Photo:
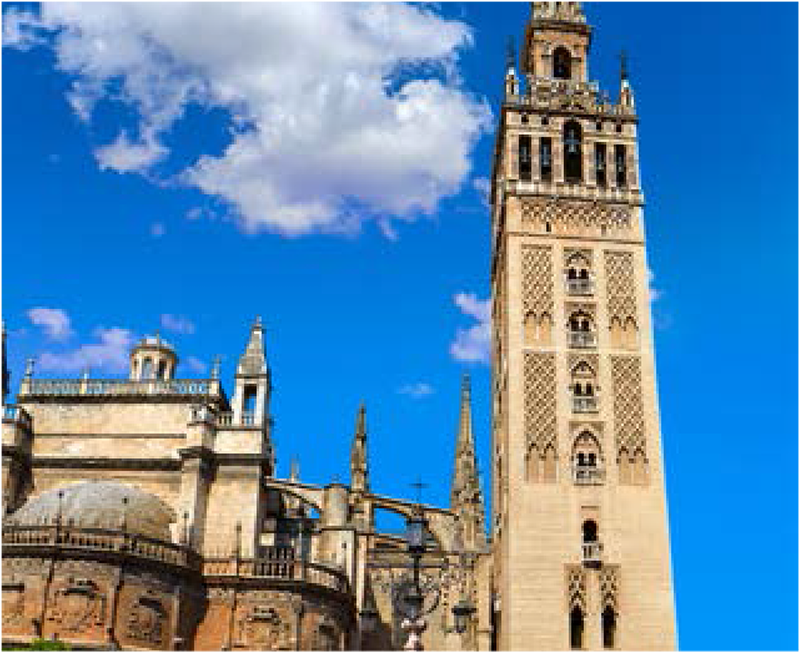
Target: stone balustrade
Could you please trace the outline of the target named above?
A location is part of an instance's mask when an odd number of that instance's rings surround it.
[[[594,201],[602,201],[616,203],[631,203],[640,205],[644,203],[644,197],[640,190],[607,186],[589,186],[585,184],[571,184],[549,181],[527,181],[510,179],[506,181],[508,191],[517,194],[532,194],[554,196]]]
[[[578,413],[593,413],[598,411],[598,402],[596,396],[573,396],[572,399],[573,412]]]
[[[602,548],[602,544],[598,542],[584,542],[582,545],[582,559],[585,564],[598,564],[601,562]]]
[[[594,332],[588,331],[568,331],[567,333],[568,345],[573,348],[592,348],[596,347],[596,337]]]
[[[602,484],[604,479],[604,471],[601,467],[584,465],[575,465],[573,468],[573,478],[575,483],[579,485],[591,485]]]
[[[155,395],[194,396],[215,395],[219,393],[219,381],[215,379],[172,379],[168,380],[158,379],[139,380],[117,379],[82,379],[27,379],[21,383],[19,396],[142,396]]]
[[[348,593],[350,589],[348,579],[345,573],[325,565],[292,558],[289,553],[283,558],[271,554],[267,551],[263,557],[238,559],[234,557],[220,558],[206,558],[202,564],[202,574],[206,577],[234,577],[263,578],[305,582],[324,587],[342,593]]]
[[[255,414],[252,412],[245,412],[241,414],[238,423],[234,418],[233,412],[222,412],[217,415],[216,422],[218,426],[256,426],[257,425]]]
[[[64,550],[72,549],[122,553],[137,557],[177,566],[191,567],[195,568],[199,567],[199,555],[189,548],[142,535],[123,531],[98,528],[87,528],[66,524],[49,524],[47,525],[10,525],[2,528],[2,542],[5,555],[12,555],[30,548],[55,547]]]
[[[593,295],[593,283],[591,279],[566,279],[566,289],[568,294],[573,295]]]

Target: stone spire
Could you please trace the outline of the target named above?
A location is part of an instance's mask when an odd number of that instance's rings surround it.
[[[620,106],[626,107],[632,111],[635,110],[635,102],[632,88],[630,83],[628,65],[627,55],[624,50],[619,54],[620,62],[620,91],[619,102]]]
[[[239,359],[236,374],[238,376],[260,376],[269,375],[266,358],[264,343],[264,331],[260,317],[256,317],[256,320],[252,326],[247,346],[245,351]]]
[[[459,422],[454,464],[454,472],[451,489],[451,507],[458,515],[464,547],[473,549],[485,543],[484,528],[484,513],[483,498],[478,473],[478,468],[472,424],[470,378],[465,374],[462,380]]]
[[[351,449],[350,467],[351,473],[351,487],[354,492],[369,492],[368,466],[367,453],[365,406],[363,401],[357,414],[356,427],[353,442]]]

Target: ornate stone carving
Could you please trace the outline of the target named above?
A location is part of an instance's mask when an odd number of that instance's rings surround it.
[[[606,565],[601,569],[599,577],[600,589],[600,603],[601,611],[607,607],[613,609],[615,613],[619,613],[619,570],[617,566],[610,566]]]
[[[618,319],[622,325],[628,318],[633,319],[634,323],[638,324],[635,293],[633,256],[632,252],[618,251],[604,251],[609,320]]]
[[[632,230],[633,221],[630,207],[620,204],[612,204],[583,200],[562,199],[555,197],[529,197],[521,201],[521,213],[523,224],[533,224],[540,228],[550,224],[553,232],[582,231],[588,229],[602,233],[609,232],[628,232]]]
[[[553,312],[553,289],[552,252],[550,247],[523,245],[522,250],[523,290],[523,303],[525,315],[532,313],[538,318],[545,314],[552,318]]]
[[[261,604],[256,604],[247,609],[238,622],[238,639],[237,646],[259,650],[269,650],[292,649],[292,628],[291,619],[274,608]]]
[[[128,638],[141,642],[149,646],[159,647],[165,644],[166,630],[166,611],[161,601],[155,597],[154,592],[150,591],[139,596],[132,604],[127,616],[127,623],[126,634]]]
[[[557,451],[556,440],[557,429],[556,404],[556,370],[555,355],[551,353],[540,353],[526,352],[524,359],[525,404],[525,426],[526,436],[529,448],[535,448],[540,456],[550,445]]]
[[[18,627],[24,623],[25,587],[24,583],[14,581],[12,577],[11,580],[2,584],[2,623],[3,627]]]
[[[566,575],[566,581],[567,589],[566,593],[567,603],[567,613],[577,606],[585,614],[587,610],[586,579],[586,572],[581,566],[575,565],[567,566]]]
[[[635,356],[611,356],[612,377],[614,398],[614,427],[618,458],[622,456],[624,450],[630,457],[639,452],[646,456],[646,443],[644,413],[641,382],[641,363],[639,358]]]
[[[97,627],[102,627],[105,621],[106,607],[107,600],[105,595],[94,581],[85,577],[70,577],[68,581],[54,592],[52,607],[49,620],[59,624],[64,631],[78,633]]]

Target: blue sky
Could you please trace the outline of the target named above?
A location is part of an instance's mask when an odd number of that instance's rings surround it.
[[[461,373],[472,373],[475,425],[484,484],[489,487],[490,369],[485,360],[490,232],[481,190],[488,176],[507,36],[521,40],[529,3],[447,3],[428,7],[231,8],[220,11],[127,5],[108,8],[62,5],[35,25],[33,5],[4,5],[3,96],[3,303],[14,388],[28,356],[36,356],[38,377],[74,376],[89,362],[96,376],[120,375],[128,342],[157,328],[178,346],[184,376],[204,376],[214,354],[224,355],[222,373],[228,387],[254,315],[264,318],[275,389],[273,404],[279,476],[287,475],[291,458],[299,456],[302,479],[319,483],[348,478],[348,455],[358,403],[366,400],[373,490],[413,499],[416,476],[428,483],[425,501],[447,504]],[[797,5],[789,3],[601,3],[585,7],[595,31],[589,74],[616,98],[619,49],[627,50],[640,119],[640,147],[649,259],[657,295],[653,308],[680,641],[684,649],[785,649],[797,647]]]

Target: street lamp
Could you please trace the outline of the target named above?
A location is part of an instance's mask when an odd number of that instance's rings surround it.
[[[402,624],[402,628],[408,632],[408,638],[404,647],[405,650],[423,650],[421,636],[427,627],[424,617],[425,613],[423,607],[424,597],[420,582],[420,562],[426,548],[427,524],[422,508],[418,506],[407,519],[406,525],[407,550],[413,561],[413,580],[402,599],[405,607],[406,617]]]

